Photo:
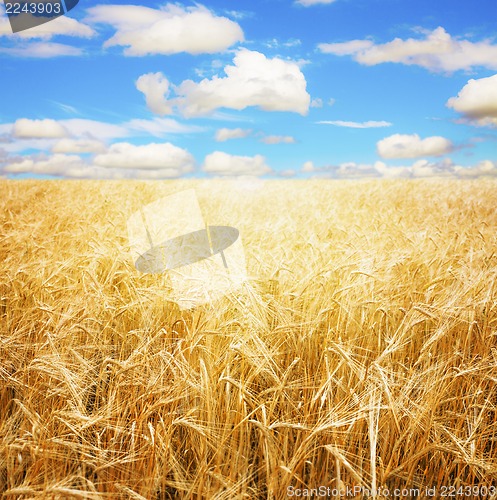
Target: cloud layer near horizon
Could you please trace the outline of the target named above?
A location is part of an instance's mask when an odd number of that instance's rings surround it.
[[[398,179],[441,177],[447,177],[465,179],[483,177],[497,177],[497,161],[483,160],[471,166],[463,166],[455,164],[450,158],[445,158],[439,161],[430,161],[426,159],[418,159],[412,165],[390,166],[381,161],[377,161],[372,164],[361,164],[354,162],[347,162],[337,165],[315,166],[312,161],[306,161],[301,168],[301,172],[310,178],[327,179],[351,179],[365,177],[375,178]]]
[[[246,156],[238,156],[218,151],[216,151],[206,156],[202,169],[205,172],[215,176],[254,176],[258,177],[271,172],[271,168],[267,165],[264,157],[260,155],[256,155],[252,157]]]
[[[0,174],[12,177],[35,174],[74,178],[177,178],[183,176],[244,176],[353,178],[357,177],[494,176],[497,112],[497,44],[485,13],[461,7],[459,23],[439,24],[447,21],[442,6],[404,6],[400,17],[384,5],[361,4],[361,11],[370,13],[357,19],[358,3],[339,0],[290,0],[282,3],[251,4],[252,11],[235,11],[229,1],[206,7],[199,4],[170,3],[139,5],[88,2],[72,13],[79,20],[66,16],[19,34],[11,34],[7,18],[0,14],[0,33],[4,103],[0,125]],[[393,17],[379,15],[373,27],[369,17],[378,10]],[[272,15],[287,22],[275,25]],[[354,30],[348,29],[350,20],[355,19]],[[77,60],[62,56],[84,56]]]

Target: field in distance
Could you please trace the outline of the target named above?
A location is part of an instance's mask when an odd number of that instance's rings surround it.
[[[344,491],[355,486],[370,489],[419,488],[421,498],[426,487],[457,488],[476,497],[497,493],[497,180],[422,180],[312,181],[22,181],[0,180],[0,496],[7,499],[49,498],[122,499],[215,498],[280,499],[318,487]],[[207,225],[230,225],[241,232],[249,279],[239,291],[191,310],[181,310],[174,301],[167,272],[155,275],[138,273],[129,257],[126,220],[146,203],[194,187]]]

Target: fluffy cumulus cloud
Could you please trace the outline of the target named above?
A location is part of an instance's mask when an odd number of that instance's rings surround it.
[[[497,126],[497,74],[490,77],[478,79],[472,79],[462,88],[457,97],[450,98],[447,102],[447,106],[462,114],[467,120],[475,124],[483,126]]]
[[[206,156],[202,169],[205,172],[217,176],[260,176],[271,172],[271,168],[267,166],[265,158],[259,154],[252,157],[244,156],[236,156],[228,154],[224,152],[216,151]]]
[[[290,136],[286,136],[270,135],[271,136],[266,136],[261,139],[261,142],[271,145],[284,143],[285,144],[291,144],[296,142],[294,137]]]
[[[160,115],[172,114],[172,106],[166,101],[169,94],[169,81],[160,73],[149,73],[140,76],[136,82],[136,88],[144,94],[148,108],[154,113]]]
[[[409,135],[395,134],[381,140],[377,144],[377,150],[379,155],[384,159],[416,158],[424,156],[440,156],[449,153],[454,147],[451,141],[445,138],[438,136],[429,137],[422,139],[416,134]]]
[[[270,59],[260,52],[243,49],[238,51],[232,65],[224,67],[225,77],[214,76],[210,79],[204,79],[197,83],[191,80],[185,80],[179,86],[175,87],[176,97],[170,100],[163,94],[162,99],[154,101],[156,107],[164,110],[169,106],[176,106],[184,116],[190,117],[206,115],[219,108],[227,108],[241,110],[251,106],[255,106],[267,111],[288,111],[295,112],[305,115],[308,111],[310,103],[310,97],[306,90],[306,80],[297,63],[281,59],[277,57]],[[153,80],[150,76],[146,79],[148,83],[148,94],[156,96],[166,88],[163,75],[156,75]]]
[[[477,67],[497,69],[497,45],[488,40],[477,42],[452,37],[443,27],[439,27],[432,31],[421,30],[422,38],[395,39],[387,43],[377,44],[370,40],[355,40],[339,43],[323,43],[318,46],[321,52],[333,54],[341,56],[350,55],[358,62],[365,65],[375,65],[388,62],[410,65],[418,65],[436,72],[452,72],[458,70],[470,70]]]
[[[170,143],[155,143],[139,146],[124,142],[112,144],[106,152],[95,156],[93,163],[98,166],[107,168],[152,170],[157,169],[164,171],[170,171],[169,177],[177,177],[183,174],[190,172],[194,169],[194,160],[192,156],[189,152]]]
[[[162,54],[166,55],[186,52],[191,54],[212,53],[224,51],[234,44],[244,40],[243,31],[237,23],[225,17],[217,16],[205,7],[198,5],[186,8],[171,3],[159,9],[135,5],[99,5],[88,9],[88,17],[86,21],[90,23],[111,25],[116,31],[112,37],[104,43],[106,47],[117,46],[125,46],[124,54],[131,56],[142,56],[150,54]]]
[[[244,138],[250,135],[252,131],[250,129],[234,128],[236,129],[222,128],[216,131],[215,138],[216,142],[222,142],[233,139]]]
[[[12,135],[17,138],[58,138],[67,136],[68,132],[60,123],[54,120],[50,119],[34,120],[23,118],[18,120],[13,124],[12,131]]]
[[[344,121],[339,120],[331,121],[326,120],[322,121],[315,122],[321,124],[326,124],[343,127],[354,128],[361,128],[359,129],[371,128],[388,127],[392,125],[392,123],[385,121],[368,121],[364,122]]]

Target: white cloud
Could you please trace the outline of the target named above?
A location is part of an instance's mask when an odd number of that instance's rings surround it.
[[[355,128],[365,129],[366,128],[371,128],[388,127],[392,125],[392,123],[385,121],[368,121],[364,122],[344,121],[339,120],[333,121],[323,120],[325,121],[319,121],[315,123],[320,124],[328,124],[342,127]]]
[[[320,98],[316,98],[311,101],[310,106],[312,108],[319,108],[323,107],[323,100]]]
[[[58,138],[67,136],[68,134],[67,130],[58,122],[52,119],[34,120],[23,118],[18,120],[13,124],[12,131],[12,135],[17,138]]]
[[[425,37],[421,39],[410,38],[405,40],[397,38],[388,43],[375,45],[371,40],[356,40],[340,43],[324,43],[317,45],[321,52],[339,55],[351,55],[358,62],[365,65],[375,65],[388,62],[399,63],[409,65],[419,65],[432,71],[451,72],[458,70],[470,70],[477,67],[483,67],[491,69],[497,69],[497,45],[488,40],[477,42],[451,37],[441,26],[432,31],[422,30]]]
[[[338,166],[336,171],[336,175],[341,178],[369,177],[373,177],[377,176],[377,172],[374,165],[366,164],[359,164],[355,162],[344,162]]]
[[[56,138],[48,139],[13,139],[7,136],[3,145],[4,149],[10,153],[22,152],[26,150],[30,150],[49,151],[53,146],[57,140]]]
[[[320,4],[330,4],[334,2],[336,0],[296,0],[296,3],[303,6],[307,7]]]
[[[277,171],[278,175],[285,178],[291,178],[296,176],[297,172],[296,170],[292,169],[286,169],[288,170]]]
[[[109,168],[128,169],[160,169],[163,171],[170,171],[169,177],[177,177],[183,174],[190,172],[194,169],[194,160],[192,156],[188,151],[168,143],[155,143],[139,146],[124,142],[112,144],[107,152],[95,156],[93,163],[98,166]]]
[[[439,161],[431,162],[426,159],[422,159],[416,160],[412,165],[390,166],[380,160],[372,164],[364,164],[353,162],[347,162],[337,165],[328,165],[316,167],[312,161],[306,161],[299,172],[310,174],[311,178],[359,178],[366,177],[399,178],[416,178],[439,177],[464,178],[476,178],[484,176],[497,176],[497,162],[488,160],[481,161],[477,164],[473,166],[463,166],[457,165],[449,158],[445,158]]]
[[[301,168],[301,172],[307,174],[312,174],[310,178],[353,178],[379,176],[373,165],[367,164],[359,164],[355,162],[345,162],[338,165],[330,164],[322,166],[317,166],[311,161],[306,161]]]
[[[471,122],[477,125],[486,126],[484,125],[497,126],[497,74],[490,77],[478,79],[472,79],[462,88],[457,97],[450,98],[447,102],[447,106],[462,114]]]
[[[404,166],[396,167],[389,166],[383,162],[377,161],[374,166],[378,173],[381,177],[390,178],[406,178],[411,177],[411,171],[410,167]]]
[[[299,171],[306,174],[314,174],[310,177],[315,178],[337,178],[338,174],[337,173],[340,167],[339,165],[328,164],[321,166],[316,166],[314,162],[309,160],[304,163]]]
[[[306,161],[303,165],[301,171],[307,173],[313,172],[317,169],[312,161]]]
[[[136,82],[136,88],[145,95],[146,103],[148,107],[153,113],[161,115],[172,114],[172,106],[166,101],[169,94],[169,82],[160,72],[156,73],[150,73],[140,76]]]
[[[46,175],[69,176],[71,171],[73,168],[79,169],[84,168],[85,164],[83,160],[79,156],[73,155],[56,154],[46,159],[38,160],[29,157],[15,162],[8,163],[2,170],[6,173],[12,174],[29,173]]]
[[[228,176],[261,176],[272,171],[267,165],[264,157],[260,155],[256,155],[252,157],[244,156],[236,156],[217,151],[206,156],[202,170],[213,175]]]
[[[475,178],[488,176],[497,177],[497,162],[486,160],[481,161],[475,165],[469,166],[463,166],[455,164],[449,157],[436,162],[431,162],[425,159],[416,160],[412,165],[404,166],[388,166],[384,163],[379,161],[374,164],[374,166],[380,176],[387,178],[416,178],[439,177],[466,178]]]
[[[18,57],[45,58],[68,56],[78,56],[83,54],[83,50],[77,47],[70,46],[65,44],[50,42],[34,42],[26,44],[22,44],[18,46],[10,47],[0,47],[0,53]]]
[[[490,176],[494,177],[497,176],[497,161],[483,160],[474,166],[468,167],[456,166],[455,169],[456,175],[463,178],[470,177],[477,178],[475,177]]]
[[[446,158],[437,162],[431,162],[425,159],[416,160],[411,166],[388,166],[382,162],[376,162],[375,167],[380,175],[387,178],[415,178],[438,177],[467,178],[475,178],[488,176],[497,177],[497,162],[493,162],[489,160],[484,160],[472,166],[463,166],[455,164],[450,158]]]
[[[12,175],[25,173],[54,176],[65,178],[102,179],[166,179],[179,177],[184,173],[183,169],[179,167],[175,168],[171,167],[162,169],[118,168],[110,168],[98,166],[84,160],[80,157],[76,155],[55,154],[44,159],[32,157],[17,159],[7,162],[6,166],[2,168],[3,173]]]
[[[106,148],[105,144],[101,141],[89,139],[78,139],[64,138],[55,143],[55,144],[52,148],[52,153],[73,153],[77,154],[86,153],[100,153],[105,152]]]
[[[296,63],[277,58],[269,59],[263,54],[255,51],[239,50],[234,59],[234,66],[226,66],[224,70],[227,76],[223,78],[204,79],[197,84],[190,81],[185,81],[180,85],[178,94],[184,96],[186,103],[185,110],[187,114],[204,114],[220,107],[226,107],[239,110],[251,106],[258,106],[267,111],[293,111],[305,115],[309,109],[310,97],[306,90],[306,82],[305,77]]]
[[[266,144],[270,144],[270,145],[283,143],[287,144],[291,144],[296,142],[294,137],[290,136],[283,136],[271,135],[262,138],[261,141],[262,142]]]
[[[223,142],[231,139],[244,138],[251,134],[252,131],[249,129],[236,128],[234,129],[222,128],[217,130],[215,136],[215,140],[219,142]]]
[[[131,5],[99,5],[88,9],[89,16],[86,21],[92,23],[98,23],[111,25],[116,29],[116,33],[104,43],[106,47],[117,46],[125,46],[124,54],[131,56],[141,56],[151,54],[162,54],[166,55],[186,52],[191,54],[214,53],[224,51],[234,44],[244,40],[243,31],[237,23],[225,17],[217,16],[206,8],[197,4],[195,7],[183,8],[179,5],[170,3],[159,9],[155,9],[143,6]]]
[[[243,49],[238,51],[234,59],[234,65],[224,67],[226,76],[221,78],[215,75],[212,79],[204,79],[197,83],[191,80],[185,80],[179,86],[175,87],[176,98],[168,101],[164,98],[161,102],[161,108],[168,105],[178,107],[182,114],[188,117],[206,115],[222,107],[240,110],[250,106],[256,106],[267,111],[290,111],[306,115],[310,104],[310,97],[306,90],[306,80],[298,65],[294,62],[283,60],[279,58],[268,59],[264,54],[254,51]],[[165,76],[154,76],[155,84],[158,90],[153,89],[154,83],[150,78],[147,82],[149,94],[158,95],[165,86]]]
[[[450,158],[446,158],[438,162],[430,162],[425,159],[421,159],[415,162],[410,168],[411,175],[414,177],[422,177],[445,176],[451,176],[455,174],[454,165]]]
[[[438,136],[429,137],[422,139],[416,134],[409,135],[395,134],[381,140],[377,144],[377,150],[379,155],[383,158],[391,159],[398,158],[415,158],[423,156],[440,156],[450,152],[454,147],[451,141],[445,138]]]

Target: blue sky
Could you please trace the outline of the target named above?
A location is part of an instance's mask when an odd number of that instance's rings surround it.
[[[0,6],[0,91],[0,175],[9,178],[41,177],[66,178],[119,178],[164,179],[187,177],[339,178],[456,176],[468,178],[497,175],[497,3],[493,0],[480,0],[478,4],[457,0],[263,0],[216,1],[202,2],[81,2],[66,16],[13,35],[4,8]]]

